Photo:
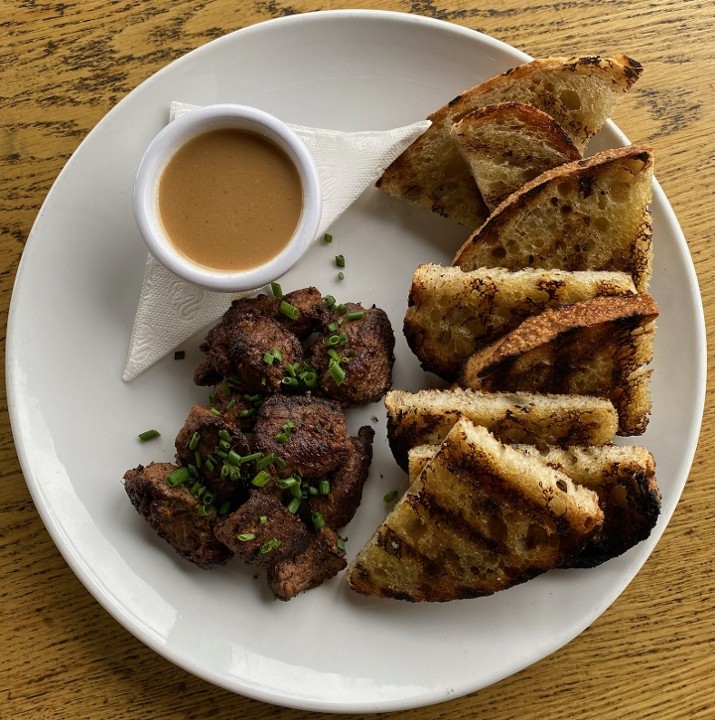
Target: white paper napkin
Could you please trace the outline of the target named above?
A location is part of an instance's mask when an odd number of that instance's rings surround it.
[[[218,320],[236,296],[202,289],[175,276],[149,255],[146,263],[138,307],[133,326],[123,380],[129,382],[162,358],[203,327]],[[321,238],[329,227],[368,187],[372,186],[388,165],[415,139],[428,128],[430,121],[421,121],[411,125],[386,131],[346,132],[290,125],[303,140],[315,158],[323,188],[323,210],[316,239]],[[171,120],[197,106],[174,102],[169,110]]]

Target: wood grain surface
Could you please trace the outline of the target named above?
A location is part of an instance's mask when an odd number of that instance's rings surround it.
[[[258,0],[244,3],[226,0],[100,1],[1,0],[0,7],[0,309],[6,321],[16,268],[35,217],[58,172],[88,132],[120,98],[168,62],[226,32],[280,15],[343,7],[398,10],[436,17],[488,33],[533,55],[626,53],[642,62],[647,72],[613,117],[627,135],[654,145],[658,177],[677,214],[690,247],[702,289],[708,332],[715,321],[713,230],[715,226],[715,144],[712,137],[715,126],[715,3],[666,0],[528,2],[524,0],[452,0],[370,1]],[[689,481],[666,533],[638,577],[606,613],[566,647],[518,674],[480,692],[433,707],[391,714],[400,720],[478,718],[622,720],[715,718],[715,563],[713,559],[715,458],[708,451],[715,440],[709,381],[703,430]],[[175,667],[136,640],[102,609],[71,572],[47,533],[29,495],[15,452],[3,389],[0,482],[0,719],[281,718],[320,718],[320,714],[278,708],[225,692]]]

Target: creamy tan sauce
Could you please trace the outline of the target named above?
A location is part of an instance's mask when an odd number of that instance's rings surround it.
[[[279,253],[289,241],[298,223],[303,203],[302,188],[297,170],[285,152],[274,143],[254,133],[236,129],[218,129],[199,135],[180,149],[168,164],[161,177],[158,194],[160,218],[171,241],[178,250],[195,263],[221,271],[237,271],[253,268],[263,264]]]

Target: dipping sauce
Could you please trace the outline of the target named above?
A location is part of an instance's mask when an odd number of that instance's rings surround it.
[[[165,169],[159,183],[158,200],[160,217],[171,242],[181,253],[194,262],[217,271],[233,272],[255,268],[273,258],[287,245],[297,226],[303,206],[302,188],[298,172],[288,155],[273,142],[255,133],[231,128],[208,131],[192,139],[176,152]]]

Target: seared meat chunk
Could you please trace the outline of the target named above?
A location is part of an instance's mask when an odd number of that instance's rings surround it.
[[[210,407],[220,412],[224,421],[238,428],[242,431],[248,433],[252,431],[255,420],[256,411],[263,400],[263,395],[246,393],[231,381],[227,379],[223,379],[216,384],[210,394]]]
[[[317,587],[346,567],[345,553],[341,540],[334,530],[326,526],[311,535],[306,549],[300,554],[276,563],[269,568],[267,576],[270,588],[278,599],[286,601],[294,597],[301,592]]]
[[[232,557],[232,551],[214,537],[213,527],[216,513],[205,516],[199,514],[200,501],[193,496],[184,485],[170,486],[167,481],[167,476],[179,468],[171,463],[151,463],[145,467],[140,465],[124,474],[124,488],[134,507],[157,533],[162,538],[174,547],[178,554],[200,567],[206,569],[225,563]]]
[[[214,530],[216,538],[245,562],[252,565],[267,566],[299,554],[304,550],[308,541],[308,532],[301,520],[289,512],[281,502],[270,496],[251,490],[248,500],[235,511],[217,522]]]
[[[314,286],[289,292],[278,298],[274,298],[276,304],[272,315],[303,340],[310,336],[320,325],[324,317],[325,307],[321,294]],[[299,315],[294,318],[285,304],[297,308]]]
[[[310,362],[319,374],[322,391],[325,396],[336,400],[345,406],[363,405],[378,400],[391,387],[395,340],[391,325],[385,312],[378,308],[364,309],[360,304],[348,303],[344,313],[334,309],[329,315],[329,319],[310,350]],[[330,369],[336,363],[340,366],[342,378],[336,379]]]
[[[248,455],[250,451],[248,441],[240,430],[206,408],[196,405],[190,411],[183,426],[175,439],[176,460],[179,465],[195,467],[198,474],[215,496],[215,503],[220,504],[228,500],[234,500],[242,494],[244,484],[222,474],[222,468],[227,460],[227,456],[230,450],[241,456]]]
[[[347,429],[343,410],[337,402],[308,396],[282,396],[276,395],[266,399],[258,411],[253,436],[254,449],[266,455],[273,454],[285,462],[284,475],[296,474],[304,478],[321,478],[344,463],[349,455],[352,445]]]
[[[194,384],[201,386],[210,386],[219,383],[222,379],[221,373],[216,370],[211,359],[207,358],[203,359],[194,371]]]
[[[201,364],[194,377],[196,382],[209,380],[212,384],[216,384],[216,376],[233,379],[247,393],[276,393],[280,391],[282,379],[286,372],[286,367],[300,361],[303,354],[302,344],[297,336],[272,317],[257,312],[237,312],[233,314],[227,313],[221,323],[210,330],[201,348],[208,356],[208,361]]]
[[[260,294],[252,298],[246,298],[234,300],[222,319],[222,323],[230,323],[234,316],[251,312],[265,315],[278,321],[301,339],[305,339],[319,327],[324,315],[325,308],[321,294],[314,286],[292,291],[277,297],[270,295]],[[297,309],[299,314],[295,317],[288,306]]]
[[[372,457],[372,445],[374,437],[374,430],[368,426],[364,426],[359,429],[356,437],[351,438],[352,448],[345,463],[331,476],[329,482],[330,488],[327,495],[311,496],[309,501],[312,510],[320,513],[329,527],[336,529],[344,527],[352,519],[361,501],[364,484],[367,479]]]

